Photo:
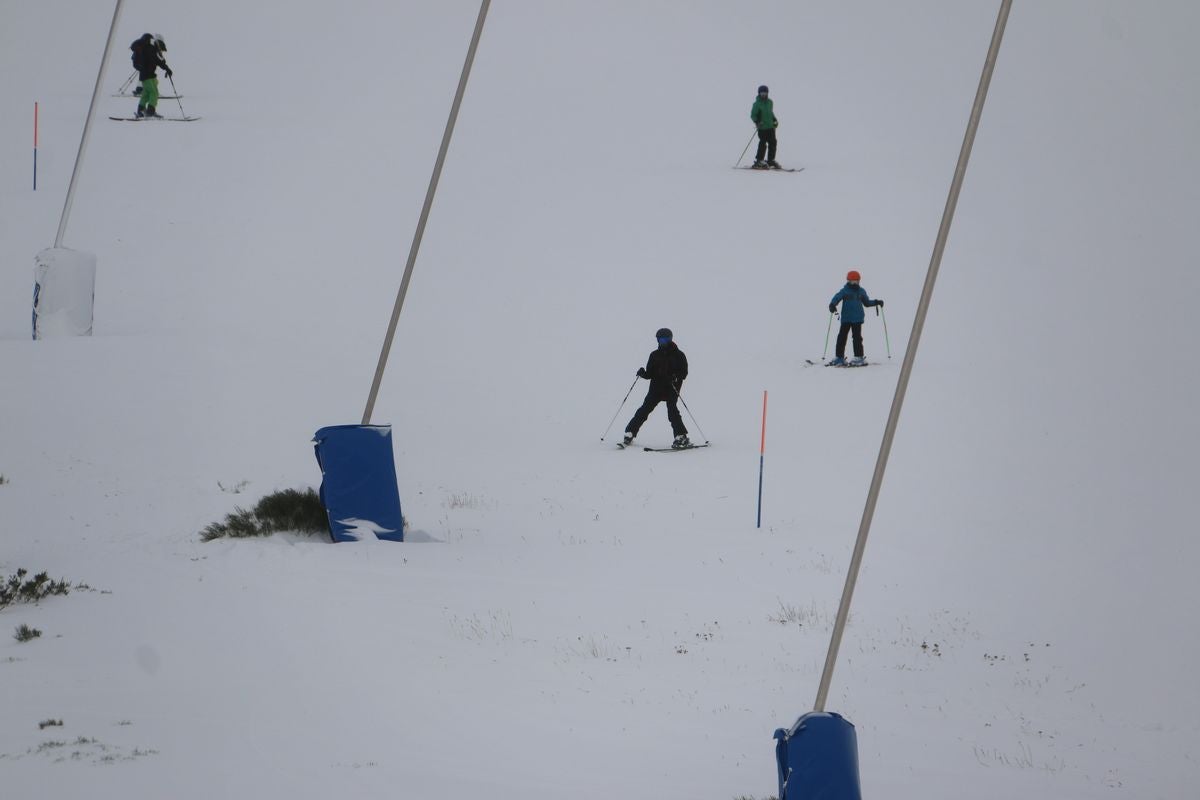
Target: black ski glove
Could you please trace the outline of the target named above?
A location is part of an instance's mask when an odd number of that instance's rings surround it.
[[[164,70],[166,77],[171,78],[173,77],[173,71],[168,67],[164,67]]]
[[[831,314],[836,313],[837,308],[835,304],[830,304],[828,308],[828,309]]]
[[[877,300],[877,306],[882,307],[884,306],[884,302],[882,299],[878,299],[880,300]]]
[[[637,377],[644,379],[648,377],[647,373],[644,367],[639,367],[637,371]]]

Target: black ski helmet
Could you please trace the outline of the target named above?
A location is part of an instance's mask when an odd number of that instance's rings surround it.
[[[656,339],[662,339],[671,340],[673,339],[673,335],[672,331],[668,328],[660,328],[656,333]]]
[[[760,85],[757,90],[759,95],[768,94],[770,89],[765,85]]]

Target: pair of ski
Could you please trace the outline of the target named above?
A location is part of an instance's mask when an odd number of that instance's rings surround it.
[[[162,116],[126,117],[110,116],[109,119],[115,121],[146,122],[169,122],[173,121],[188,122],[199,120],[202,117],[196,116],[170,117]]]
[[[751,170],[765,172],[786,172],[791,173],[803,171],[805,167],[795,168],[769,167],[755,167],[751,165],[749,166],[735,166],[734,169]]]
[[[691,444],[681,447],[674,447],[656,448],[647,446],[642,448],[645,452],[670,452],[704,448],[709,446],[708,442],[701,444]],[[632,449],[637,446],[632,444],[627,445],[618,441],[617,446],[618,450]]]
[[[851,362],[847,362],[840,364],[836,364],[831,361],[821,365],[826,367],[847,368],[853,368],[864,367],[870,365],[866,362],[856,364]],[[812,366],[818,365],[818,362],[809,359],[805,359],[807,365]]]

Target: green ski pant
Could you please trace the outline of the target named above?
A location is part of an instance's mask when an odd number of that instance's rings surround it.
[[[138,106],[140,110],[148,107],[156,107],[159,97],[157,77],[152,77],[141,82],[142,90]]]

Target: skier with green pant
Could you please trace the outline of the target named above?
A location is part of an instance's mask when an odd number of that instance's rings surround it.
[[[138,73],[142,89],[136,114],[136,118],[151,118],[162,117],[157,113],[156,106],[159,96],[157,78],[157,70],[160,66],[169,79],[174,74],[161,55],[167,48],[162,38],[153,36],[149,33],[145,33],[131,44],[130,48],[132,52],[131,58],[133,66]]]

